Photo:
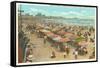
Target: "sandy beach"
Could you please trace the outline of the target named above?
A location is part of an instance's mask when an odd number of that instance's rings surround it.
[[[94,57],[90,59],[95,59],[95,56],[92,55],[95,50],[96,49],[92,49],[95,47],[95,31],[93,27],[82,26],[76,25],[70,25],[66,24],[56,23],[52,21],[51,23],[47,23],[42,21],[41,20],[40,16],[39,18],[30,16],[23,16],[22,21],[18,21],[23,23],[19,24],[20,25],[23,27],[19,27],[19,32],[21,29],[24,33],[26,38],[30,39],[29,40],[26,46],[24,54],[24,61],[22,62],[35,62],[52,61],[58,61],[65,60],[63,61],[74,60],[82,60],[86,59],[85,60],[90,58],[90,56]],[[79,54],[77,55],[77,59],[75,59],[75,55],[72,53],[76,50],[74,49],[78,49],[78,51],[83,47],[85,46],[85,49],[87,53],[83,55]],[[69,53],[69,54],[64,57],[65,50],[64,49],[65,46],[68,46],[70,48]],[[51,58],[52,52],[56,53],[54,58]],[[26,48],[27,49],[31,50],[31,54],[30,52],[27,56],[27,52]],[[24,17],[30,19],[32,20],[25,20]],[[72,43],[69,44],[69,42],[75,42],[74,41],[76,42],[72,44],[74,45],[70,44]],[[61,44],[62,44],[65,43],[65,45],[60,45]],[[60,46],[62,47],[61,50],[60,48],[59,50]],[[45,39],[44,37],[46,36],[47,38]],[[55,45],[56,42],[58,45]],[[83,40],[79,39],[82,38]],[[74,44],[76,43],[77,41],[77,44]],[[39,20],[40,18],[40,22]],[[29,45],[29,49],[28,47]],[[52,46],[53,45],[55,46]]]

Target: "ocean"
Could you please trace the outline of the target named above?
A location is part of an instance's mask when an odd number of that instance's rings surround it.
[[[84,19],[72,18],[69,18],[65,19],[47,19],[44,21],[48,22],[52,22],[65,24],[74,25],[87,26],[91,26],[95,27],[95,20],[93,19]]]

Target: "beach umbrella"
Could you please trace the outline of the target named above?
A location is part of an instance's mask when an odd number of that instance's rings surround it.
[[[67,38],[66,38],[62,38],[58,41],[61,42],[67,42],[71,40]]]
[[[58,41],[62,38],[59,36],[57,36],[51,39],[55,40],[53,41]]]
[[[63,35],[67,34],[66,33],[66,32],[62,30],[63,31],[59,31],[58,34]]]
[[[43,29],[44,30],[39,30],[42,32],[50,32],[50,31]]]
[[[77,43],[79,44],[77,45],[81,46],[85,46],[89,44],[85,41],[81,41]]]

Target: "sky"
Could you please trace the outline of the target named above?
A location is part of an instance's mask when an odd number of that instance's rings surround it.
[[[55,5],[51,5],[39,4],[34,4],[20,3],[22,4],[18,4],[19,9],[22,8],[20,9],[24,11],[24,13],[29,13],[31,15],[36,15],[37,13],[41,13],[46,15],[47,16],[58,16],[68,18],[87,18],[92,19],[96,17],[95,11],[96,13],[96,8],[94,7],[83,7],[69,6],[64,6],[58,5],[60,6]]]

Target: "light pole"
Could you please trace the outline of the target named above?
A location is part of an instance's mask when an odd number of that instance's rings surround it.
[[[22,9],[22,5],[20,5],[19,8],[18,13],[19,11],[19,14],[20,24],[21,22],[20,26],[20,30],[22,30],[22,22],[23,24],[22,17],[22,12],[24,12]]]

